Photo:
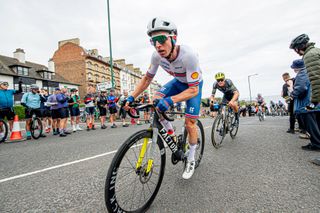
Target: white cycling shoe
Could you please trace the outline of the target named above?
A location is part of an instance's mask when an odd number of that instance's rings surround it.
[[[187,161],[187,163],[184,171],[182,175],[182,178],[188,180],[186,179],[190,179],[194,173],[195,169],[195,161]]]

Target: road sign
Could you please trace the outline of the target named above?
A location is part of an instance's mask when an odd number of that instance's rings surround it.
[[[112,88],[112,86],[111,82],[102,82],[104,83],[100,83],[96,85],[98,91],[110,89]]]

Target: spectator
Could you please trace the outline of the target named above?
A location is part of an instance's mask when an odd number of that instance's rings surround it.
[[[289,119],[289,128],[287,131],[287,133],[295,134],[294,126],[295,128],[295,117],[293,107],[293,100],[291,100],[290,96],[291,92],[292,94],[293,88],[294,79],[290,77],[289,73],[284,73],[282,76],[283,79],[285,83],[284,84],[282,90],[281,95],[286,101],[288,105]]]
[[[98,96],[97,101],[97,105],[99,109],[100,114],[101,128],[101,129],[105,129],[107,128],[105,124],[107,111],[106,106],[107,108],[107,101],[106,90],[101,90],[101,94]]]
[[[10,127],[10,131],[12,130],[13,126],[13,119],[15,115],[13,108],[13,100],[14,94],[18,94],[22,92],[22,83],[20,80],[19,85],[19,90],[8,89],[9,83],[5,81],[0,81],[0,119],[4,119],[6,117],[9,122]],[[4,130],[0,129],[0,136],[2,139],[3,135],[3,131]]]
[[[125,101],[128,97],[128,92],[126,91],[124,91],[124,93],[120,98],[119,104],[120,106],[119,115],[122,121],[122,125],[123,127],[127,127],[130,125],[128,124],[127,124],[125,119],[126,119],[127,112],[125,112],[127,111],[123,109]]]
[[[52,121],[50,107],[46,106],[47,100],[48,102],[48,97],[49,97],[47,89],[43,88],[42,88],[40,92],[41,102],[40,104],[40,108],[42,116],[42,120],[43,126],[45,130],[46,133],[49,133],[51,131],[51,127]]]
[[[94,130],[95,130],[94,122],[95,106],[95,99],[94,92],[95,94],[95,89],[92,84],[88,86],[87,94],[84,98],[84,102],[86,107],[87,119],[86,118],[87,127],[87,131]],[[91,125],[91,129],[90,127]]]
[[[39,88],[36,84],[32,84],[30,87],[31,92],[28,92],[23,95],[21,101],[21,106],[22,104],[25,108],[26,126],[26,132],[27,140],[30,140],[31,138],[30,125],[33,114],[37,115],[35,116],[39,118],[41,118],[42,117],[40,109],[40,106],[41,98],[39,94]],[[41,137],[47,137],[42,133],[41,133]]]
[[[294,105],[295,113],[302,118],[305,124],[306,129],[308,132],[312,132],[318,127],[313,125],[316,124],[316,121],[313,121],[311,114],[306,111],[306,107],[309,106],[310,102],[310,82],[304,65],[303,60],[299,59],[294,61],[291,67],[292,67],[297,74],[296,79],[294,85],[294,89],[292,93],[292,96],[294,100]],[[305,146],[302,146],[302,149],[307,150],[320,150],[320,141],[315,140],[315,138],[311,136],[310,141],[311,143]]]
[[[147,91],[144,91],[143,95],[141,99],[141,103],[143,104],[147,104],[151,103],[151,101]],[[144,117],[145,123],[150,123],[150,108],[145,108],[144,111]]]
[[[309,42],[309,38],[307,34],[302,34],[297,37],[291,42],[290,47],[292,49],[298,54],[303,57],[304,62],[306,67],[311,86],[311,101],[314,106],[310,106],[311,111],[305,115],[304,120],[304,124],[307,131],[310,135],[310,139],[311,143],[306,146],[302,147],[303,149],[308,150],[320,150],[320,110],[314,110],[320,108],[320,49],[315,47],[315,43]]]
[[[58,103],[58,107],[60,111],[59,110],[60,116],[60,137],[64,137],[68,135],[66,134],[71,134],[71,133],[67,131],[67,122],[69,115],[68,105],[68,101],[69,97],[68,98],[67,88],[62,88],[60,93],[56,95],[56,99]]]
[[[80,111],[79,107],[80,101],[80,96],[77,94],[78,90],[74,88],[72,89],[71,90],[71,95],[68,101],[69,105],[69,107],[71,118],[71,123],[73,130],[73,132],[79,131],[83,131],[82,130],[79,125],[80,123]]]
[[[51,113],[52,119],[52,121],[53,135],[57,135],[59,134],[60,118],[60,111],[58,106],[58,102],[56,98],[57,95],[61,92],[60,88],[56,88],[54,94],[53,94],[48,97],[47,106],[50,106]]]
[[[116,117],[117,110],[116,108],[116,104],[118,100],[119,99],[115,96],[115,92],[114,89],[110,89],[110,93],[108,97],[107,98],[108,106],[110,114],[110,118],[111,128],[117,128],[116,123],[115,125]]]

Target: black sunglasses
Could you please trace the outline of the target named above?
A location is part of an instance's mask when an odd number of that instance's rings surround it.
[[[225,80],[223,79],[218,79],[217,82],[223,82]]]

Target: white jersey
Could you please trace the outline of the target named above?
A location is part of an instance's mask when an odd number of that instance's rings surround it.
[[[153,78],[158,70],[159,65],[167,72],[181,82],[189,85],[189,87],[193,86],[197,86],[202,80],[202,73],[199,65],[199,61],[197,56],[195,52],[187,46],[181,45],[180,46],[177,58],[174,61],[170,62],[165,58],[163,58],[155,51],[152,56],[151,60],[151,64],[146,74],[149,77]]]

